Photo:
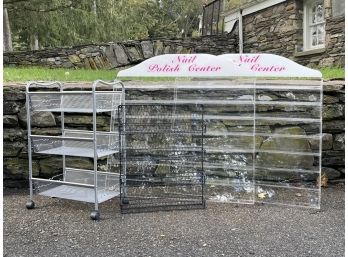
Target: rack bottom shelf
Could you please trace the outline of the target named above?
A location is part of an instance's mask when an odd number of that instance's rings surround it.
[[[95,202],[95,198],[94,189],[92,188],[85,188],[76,186],[62,185],[44,191],[39,193],[39,195],[40,195],[59,198],[79,201],[93,203]],[[102,190],[98,190],[98,203],[101,203],[106,201],[119,195],[119,191]]]

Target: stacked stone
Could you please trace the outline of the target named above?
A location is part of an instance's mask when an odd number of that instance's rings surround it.
[[[328,33],[326,34],[327,50],[327,56],[321,60],[320,60],[319,64],[326,67],[331,66],[344,66],[345,60],[344,61],[345,51],[345,35],[344,31],[345,25],[345,20],[344,16],[339,16],[341,17],[337,17],[327,18],[325,28]]]
[[[288,1],[262,10],[243,17],[243,34],[244,52],[247,53],[249,52],[254,53],[258,52],[279,54],[285,57],[292,57],[296,49],[297,41],[300,31],[298,30],[302,27],[300,14],[298,13],[295,1]],[[237,30],[237,25],[234,30]]]
[[[231,53],[236,52],[236,40],[227,35],[221,35],[220,36],[180,39],[165,39],[138,41],[128,41],[120,43],[115,43],[92,45],[75,46],[68,48],[62,48],[33,51],[21,52],[4,53],[4,65],[11,66],[25,65],[36,66],[42,66],[54,68],[75,68],[98,69],[111,69],[135,64],[152,57],[160,54],[189,53],[207,53],[214,54]]]
[[[344,177],[345,169],[344,145],[345,143],[345,105],[345,86],[343,81],[331,81],[324,84],[323,122],[323,142],[322,167],[322,172],[327,174],[330,179],[334,179]]]
[[[9,85],[4,88],[4,114],[3,118],[4,130],[4,160],[4,185],[10,187],[27,187],[28,171],[27,136],[26,125],[25,90],[23,85]],[[325,82],[324,91],[323,124],[323,137],[322,170],[328,177],[330,181],[344,178],[345,169],[344,166],[344,145],[345,141],[344,130],[344,90],[345,86],[343,81],[332,81]],[[61,133],[60,129],[60,117],[58,113],[42,112],[36,112],[32,118],[32,132],[36,134],[51,135],[58,135]],[[33,155],[33,171],[34,175],[46,178],[52,177],[57,172],[61,171],[62,165],[60,157],[37,155]],[[68,114],[65,117],[65,126],[78,129],[91,129],[92,123],[92,115]],[[85,158],[69,157],[67,160],[67,166],[72,167],[77,167],[85,169],[93,169],[93,164],[92,160]],[[226,131],[233,128],[234,125],[227,122],[219,124],[210,124],[207,129],[221,130]],[[306,133],[306,128],[302,128],[298,126],[288,128],[278,128],[278,133]],[[103,130],[109,127],[107,116],[99,116],[97,123],[102,125],[99,129]],[[131,96],[127,96],[127,98],[137,99],[137,97],[144,98],[144,92],[134,90]],[[305,156],[302,159],[296,160],[304,163],[309,167],[314,165],[313,160]],[[257,138],[256,143],[266,147],[270,144],[277,144],[276,140],[265,143],[262,138]],[[149,96],[148,91],[146,97],[153,98],[161,98],[160,91],[153,90]],[[290,142],[288,144],[297,143],[304,147],[317,147],[311,142]],[[221,111],[221,107],[216,107],[216,110],[210,110],[218,113]],[[249,142],[233,142],[231,143],[246,144]],[[265,125],[264,128],[266,133],[269,127]],[[101,161],[99,169],[105,164]],[[268,162],[267,156],[260,157],[264,158]]]
[[[3,157],[4,185],[8,187],[24,187],[28,186],[28,151],[27,147],[28,143],[27,130],[27,119],[25,90],[24,85],[8,86],[4,87],[3,124]],[[34,112],[31,119],[32,134],[46,135],[50,135],[54,136],[61,135],[60,124],[60,114],[48,112]],[[47,155],[33,154],[33,176],[45,178],[49,178],[62,172],[62,158],[58,156],[51,156]],[[84,114],[65,114],[64,119],[66,127],[75,129],[92,130],[92,115]],[[93,163],[92,159],[75,157],[66,157],[66,166],[84,169],[93,169]],[[98,129],[105,132],[109,127],[109,117],[98,115],[97,120],[97,124],[102,124]],[[99,170],[103,170],[105,163],[102,159],[98,164]]]

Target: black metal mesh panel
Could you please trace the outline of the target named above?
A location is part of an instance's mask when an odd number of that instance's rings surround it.
[[[131,212],[204,207],[203,188],[204,183],[203,160],[203,136],[204,130],[202,106],[198,105],[127,105],[119,107],[121,145],[123,150],[120,155],[121,183],[121,212]]]

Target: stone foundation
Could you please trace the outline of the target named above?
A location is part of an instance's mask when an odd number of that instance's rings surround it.
[[[4,104],[3,113],[4,135],[3,139],[4,185],[8,187],[27,187],[28,169],[27,139],[26,122],[25,97],[25,90],[24,85],[9,85],[4,87]],[[325,82],[324,91],[323,126],[323,137],[322,172],[327,174],[330,181],[344,177],[345,170],[344,165],[344,142],[345,144],[344,125],[344,92],[345,86],[343,81],[332,81]],[[36,114],[33,118],[33,132],[37,134],[58,135],[60,132],[59,126],[60,122],[60,116],[49,112]],[[33,174],[48,178],[55,174],[50,171],[61,169],[61,157],[37,155],[33,155]],[[65,126],[80,129],[91,129],[92,122],[90,115],[65,114]],[[67,161],[70,167],[78,167],[88,169],[93,169],[93,163],[91,159],[86,158],[68,157]],[[207,129],[215,129],[230,130],[233,124],[215,124],[213,128],[208,127]],[[108,116],[99,116],[98,120],[103,128],[108,126]],[[143,97],[144,92],[140,90],[135,90],[133,97],[139,96]],[[313,165],[313,159],[305,159],[301,160],[309,165]],[[306,130],[306,128],[293,127],[287,129],[300,130]],[[101,170],[103,165],[103,161],[99,163]],[[303,144],[303,142],[290,142],[293,143]],[[156,89],[152,94],[156,97]],[[310,142],[311,147],[317,147]],[[217,113],[222,111],[216,108]],[[302,147],[307,147],[308,143]]]

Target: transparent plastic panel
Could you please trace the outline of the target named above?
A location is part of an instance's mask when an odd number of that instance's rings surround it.
[[[204,151],[204,170],[206,177],[205,198],[212,201],[225,202],[252,203],[254,198],[253,183],[253,174],[254,128],[254,81],[211,80],[213,81],[177,81],[173,84],[145,85],[140,88],[128,89],[127,96],[127,103],[139,104],[143,103],[152,104],[175,104],[177,109],[188,104],[203,105],[204,133],[203,145]],[[184,165],[195,163],[195,168],[200,161],[194,148],[186,152],[182,149],[173,154],[163,152],[160,159],[170,158],[174,157]],[[177,137],[179,144],[192,146],[192,144],[184,143],[182,139]],[[166,141],[171,141],[171,135],[165,134]],[[132,154],[132,157],[143,154],[138,151],[136,155]],[[169,169],[176,170],[172,165]],[[267,130],[262,132],[271,132]]]
[[[321,134],[322,86],[320,81],[298,80],[263,80],[256,81],[238,80],[217,80],[193,81],[181,81],[145,85],[128,89],[127,99],[131,102],[138,104],[144,103],[155,104],[173,103],[178,106],[190,103],[203,105],[205,131],[204,136],[204,169],[206,176],[205,198],[217,202],[251,203],[258,201],[281,204],[317,207],[320,199],[320,188],[316,182],[320,176],[321,164]],[[265,200],[258,198],[258,192],[263,185],[272,188],[275,195]],[[293,199],[291,194],[297,190],[301,191],[301,197]],[[178,160],[183,160],[188,152],[178,152]],[[286,188],[289,188],[288,200],[285,196]],[[162,154],[163,160],[166,154]],[[257,185],[254,180],[257,179]]]
[[[320,138],[320,123],[321,125],[320,119],[308,119],[298,118],[288,119],[288,117],[282,118],[276,118],[270,117],[267,119],[256,119],[255,124],[256,126],[255,128],[257,136],[260,133],[269,135],[271,133],[275,135],[277,131],[270,129],[273,128],[278,128],[278,133],[281,132],[281,127],[298,127],[301,129],[293,129],[291,133],[294,135],[304,135],[303,130],[307,136],[314,135]]]
[[[195,91],[200,92],[201,98],[206,100],[208,104],[204,104],[204,118],[207,129],[204,138],[204,146],[205,156],[204,169],[206,176],[206,187],[205,196],[207,200],[215,202],[249,204],[254,202],[254,189],[253,166],[255,140],[254,135],[254,83],[244,82],[237,83],[230,81],[229,83],[225,82],[206,84]],[[182,97],[186,97],[183,92]]]
[[[235,167],[231,167],[231,165],[220,165],[217,163],[212,164],[205,165],[206,181],[206,196],[208,200],[216,202],[244,203],[246,204],[254,202],[254,189],[253,170],[252,166],[242,166],[236,165]]]
[[[127,103],[132,104],[169,104],[169,102],[152,102],[161,100],[166,101],[171,101],[178,104],[188,103],[187,104],[223,105],[230,101],[247,102],[253,100],[254,93],[253,89],[254,81],[237,81],[225,80],[183,81],[178,80],[174,82],[169,82],[163,83],[163,82],[131,86],[127,86]]]
[[[311,156],[318,156],[320,153],[318,147],[314,146],[319,146],[320,140],[318,136],[307,136],[302,129],[298,127],[290,127],[288,128],[283,128],[275,129],[275,133],[268,135],[258,135],[257,138],[258,139],[255,148],[258,153],[285,153],[290,155],[293,154],[301,154]],[[301,132],[304,132],[301,136]],[[296,135],[298,132],[300,135]]]
[[[272,183],[260,184],[256,183],[255,187],[256,197],[256,202],[271,204],[291,206],[295,206],[315,208],[320,208],[320,191],[314,183],[312,187],[298,187],[297,185],[293,187],[290,185],[279,186],[279,183]]]
[[[298,120],[307,120],[312,122],[319,121],[321,113],[320,112],[320,106],[304,106],[290,105],[290,103],[286,104],[276,105],[272,105],[272,102],[267,104],[256,102],[256,120],[277,120],[278,117],[280,121],[290,121],[291,119]]]
[[[260,144],[255,145],[256,158],[255,163],[255,201],[263,203],[320,208],[321,151],[322,88],[321,82],[313,81],[285,81],[281,84],[270,81],[270,83],[261,82],[256,84],[256,104],[255,113],[256,137],[260,137]],[[265,127],[269,127],[269,131],[265,133]]]

